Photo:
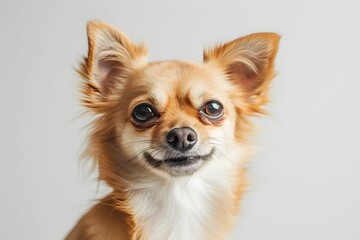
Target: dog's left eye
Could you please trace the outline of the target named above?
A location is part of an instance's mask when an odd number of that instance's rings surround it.
[[[138,104],[133,110],[132,115],[135,120],[139,122],[146,122],[148,121],[156,116],[156,113],[153,109],[149,104]]]
[[[217,119],[223,116],[223,107],[221,103],[217,101],[210,101],[206,103],[200,112],[208,117],[208,118],[213,119]]]

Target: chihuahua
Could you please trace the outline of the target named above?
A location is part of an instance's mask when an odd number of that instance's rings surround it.
[[[99,172],[99,179],[105,182],[113,191],[102,199],[82,217],[66,238],[68,240],[211,240],[228,239],[236,218],[239,202],[243,195],[246,184],[246,171],[245,164],[249,158],[250,148],[247,140],[252,127],[249,117],[263,112],[262,107],[267,101],[267,94],[270,82],[274,76],[274,61],[278,48],[280,36],[274,33],[254,33],[204,51],[203,62],[175,61],[147,62],[147,49],[142,45],[135,44],[125,35],[114,27],[99,21],[92,21],[87,24],[88,44],[88,53],[78,71],[84,80],[82,86],[82,103],[94,117],[88,142],[87,154],[96,162]]]

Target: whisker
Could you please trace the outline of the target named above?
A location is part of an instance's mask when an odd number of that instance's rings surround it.
[[[234,161],[224,150],[217,147],[219,145],[216,143],[211,142],[208,144],[212,146],[216,149],[214,150],[221,153],[221,154],[224,158],[226,160],[235,165],[236,165],[236,161],[235,163]]]
[[[137,175],[134,179],[134,181],[129,192],[130,196],[132,194],[135,188],[135,186],[137,186],[139,178],[140,179],[144,172],[147,167],[145,164],[144,164],[139,172],[138,177]],[[129,175],[133,173],[132,172],[135,168],[135,166],[129,174]]]
[[[145,148],[141,149],[132,155],[130,156],[125,160],[121,160],[117,161],[115,165],[114,166],[118,168],[122,168],[124,165],[125,164],[134,160],[140,155],[149,150],[151,150],[150,146]],[[119,164],[121,165],[118,165]]]
[[[216,138],[212,137],[208,137],[208,139],[217,141],[221,142],[221,140],[223,140],[236,143],[243,143],[243,141],[238,140],[229,138],[217,137]]]

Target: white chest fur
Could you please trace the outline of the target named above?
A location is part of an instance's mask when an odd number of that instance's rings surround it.
[[[197,173],[190,177],[176,177],[155,181],[151,181],[140,183],[133,192],[130,202],[140,229],[144,240],[207,240],[214,239],[218,240],[226,238],[226,233],[234,218],[232,214],[233,202],[233,189],[235,179],[231,178],[234,174],[234,168],[233,164],[228,164],[214,160]]]

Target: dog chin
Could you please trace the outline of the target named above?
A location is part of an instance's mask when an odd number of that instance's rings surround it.
[[[205,163],[211,159],[215,151],[214,147],[210,152],[204,155],[187,155],[185,154],[174,157],[170,157],[162,159],[158,159],[153,156],[147,152],[144,153],[144,157],[148,165],[149,165],[153,168],[163,171],[173,176],[183,176],[192,175],[202,167]]]

